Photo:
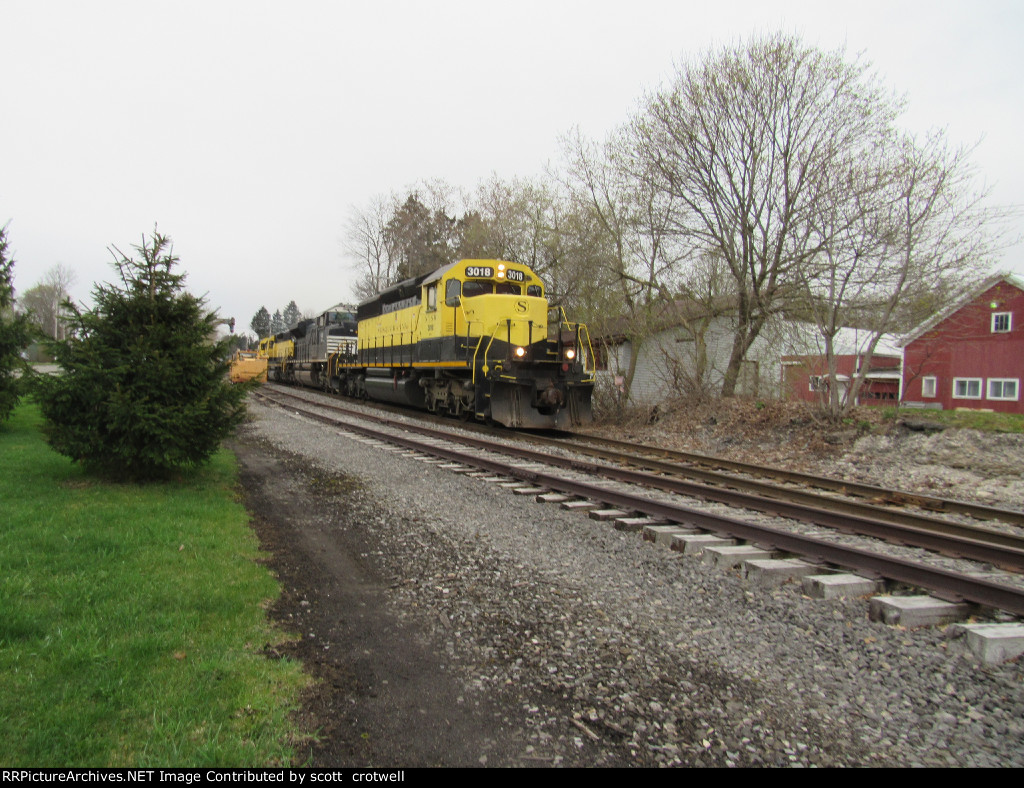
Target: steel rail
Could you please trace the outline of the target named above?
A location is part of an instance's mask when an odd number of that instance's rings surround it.
[[[980,519],[999,520],[1024,527],[1024,512],[900,490],[891,490],[863,483],[768,467],[717,457],[630,443],[613,439],[575,433],[569,440],[560,441],[565,445],[572,445],[576,442],[606,445],[687,463],[753,475],[767,476],[801,485],[905,505],[914,505],[931,511],[964,514]]]
[[[562,440],[538,436],[527,436],[527,441],[563,448],[570,447],[585,454],[621,464],[673,475],[684,475],[715,487],[725,487],[748,492],[754,495],[788,500],[821,510],[827,509],[834,512],[933,532],[960,535],[968,539],[975,538],[981,542],[1024,550],[1024,536],[977,525],[952,522],[923,514],[887,508],[859,501],[824,496],[820,494],[778,486],[770,483],[688,467],[683,467],[669,462],[569,443]]]
[[[685,525],[692,525],[716,533],[802,556],[811,561],[832,564],[868,574],[875,574],[930,590],[947,599],[958,599],[1024,616],[1024,591],[965,574],[924,566],[911,561],[880,555],[866,550],[836,544],[813,537],[791,533],[771,526],[758,525],[676,504],[655,501],[588,483],[568,479],[533,468],[511,467],[505,462],[464,452],[445,444],[425,443],[412,437],[385,432],[363,424],[357,424],[305,410],[296,410],[303,415],[326,424],[453,462],[479,468],[569,494],[576,495]],[[409,431],[414,425],[376,418],[385,426]],[[496,447],[490,445],[488,451],[505,451],[508,447]]]
[[[981,520],[993,520],[1024,527],[1024,512],[906,491],[888,489],[864,483],[751,464],[720,457],[684,452],[577,433],[568,438],[553,438],[526,431],[516,431],[517,435],[524,440],[563,447],[600,456],[602,450],[593,446],[603,444],[616,447],[633,454],[620,456],[616,461],[677,474],[683,472],[704,478],[714,483],[743,487],[752,491],[757,484],[765,485],[763,494],[770,496],[769,489],[778,490],[778,495],[796,499],[802,496],[814,497],[813,493],[801,493],[791,489],[730,475],[735,473],[774,478],[781,481],[902,506],[909,505],[941,514],[962,514]],[[847,501],[853,507],[860,505],[879,513],[878,518],[911,525],[911,520],[941,522],[922,514],[902,512],[872,504]],[[473,422],[465,422],[460,425],[462,429],[490,434],[508,432]],[[376,408],[397,414],[409,414],[408,409],[374,402]],[[415,417],[441,423],[448,420],[442,416],[418,412]],[[693,465],[722,469],[731,473],[721,474],[695,469]],[[832,498],[834,508],[839,510],[838,499]],[[668,463],[660,462],[656,457],[664,458]]]
[[[499,451],[526,461],[535,462],[649,488],[797,520],[843,531],[936,551],[942,554],[987,562],[1013,571],[1024,572],[1024,540],[1012,534],[934,519],[908,524],[867,516],[863,512],[826,510],[809,494],[802,494],[813,503],[795,503],[775,497],[764,497],[740,491],[711,486],[673,476],[658,475],[616,466],[607,466],[578,459],[539,453],[531,449],[513,446],[496,447],[491,441],[466,435],[456,436],[422,425],[396,421],[384,416],[353,414],[435,439],[449,441],[453,440],[483,450]],[[315,406],[352,414],[350,409],[328,403],[310,403]],[[309,402],[303,398],[281,392],[282,396]]]

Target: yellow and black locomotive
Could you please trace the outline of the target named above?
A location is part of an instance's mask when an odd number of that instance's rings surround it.
[[[467,418],[490,420],[510,427],[563,428],[592,422],[593,354],[585,325],[568,322],[560,308],[549,309],[541,279],[526,265],[494,260],[463,260],[397,284],[358,305],[355,316],[358,324],[356,347],[346,344],[302,363],[297,355],[304,336],[293,336],[293,358],[276,365],[271,354],[271,378],[315,385],[357,397],[405,404]],[[320,329],[346,324],[321,315],[317,322]],[[290,341],[284,336],[269,352]]]

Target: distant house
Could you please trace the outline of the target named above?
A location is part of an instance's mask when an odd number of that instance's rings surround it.
[[[1021,397],[1021,381],[1024,376],[1024,283],[1010,275],[996,275],[985,280],[953,306],[917,327],[903,339],[904,358],[903,387],[905,404],[945,409],[962,408],[983,409],[1001,412],[1024,413],[1024,401]]]
[[[836,364],[836,395],[843,399],[855,377],[864,369],[864,381],[854,404],[896,404],[900,398],[902,352],[895,335],[883,334],[879,339],[870,358],[867,357],[867,350],[876,333],[862,329],[845,327],[839,330],[833,340],[832,350]],[[829,399],[829,373],[824,340],[815,326],[807,323],[792,323],[786,354],[781,357],[782,382],[781,387],[785,398],[817,403]]]
[[[736,320],[732,304],[726,298],[713,305],[680,300],[659,311],[639,347],[620,323],[594,333],[594,348],[598,358],[598,375],[600,385],[622,389],[631,365],[635,364],[629,402],[635,405],[654,405],[674,397],[692,395],[699,392],[718,394],[721,390],[731,351]],[[779,391],[777,375],[781,337],[777,324],[768,324],[754,342],[741,366],[736,388],[736,395],[755,397],[778,397]]]

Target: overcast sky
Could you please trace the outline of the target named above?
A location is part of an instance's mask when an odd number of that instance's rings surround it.
[[[294,299],[303,311],[316,312],[352,296],[341,244],[350,210],[367,206],[373,198],[435,177],[469,190],[488,177],[535,176],[559,156],[558,137],[576,126],[598,139],[626,120],[643,94],[668,81],[677,64],[712,47],[782,30],[826,50],[862,53],[887,84],[910,100],[904,127],[919,132],[941,126],[955,144],[978,144],[973,158],[992,190],[992,203],[1024,205],[1024,4],[1017,0],[945,2],[769,2],[654,0],[353,1],[163,0],[0,0],[0,225],[7,223],[19,292],[30,287],[58,262],[76,272],[75,298],[87,302],[95,281],[115,281],[108,246],[127,251],[156,225],[172,238],[190,289],[245,329],[260,304],[273,311]],[[1024,252],[1020,246],[1007,250],[998,268],[1024,275]]]

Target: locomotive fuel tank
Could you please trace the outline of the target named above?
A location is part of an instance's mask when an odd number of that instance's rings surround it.
[[[421,409],[425,408],[425,396],[424,389],[419,385],[418,374],[384,368],[382,369],[367,369],[364,384],[367,395],[370,399],[415,407]]]

